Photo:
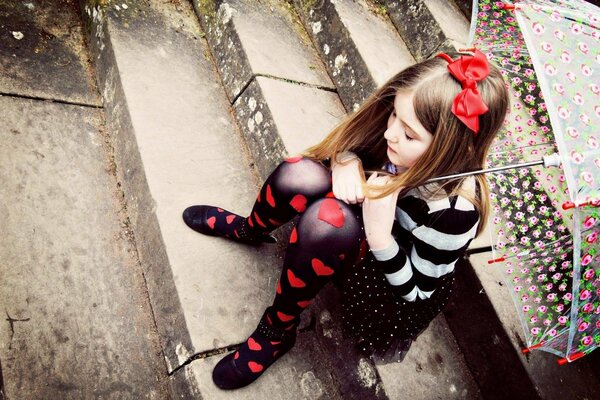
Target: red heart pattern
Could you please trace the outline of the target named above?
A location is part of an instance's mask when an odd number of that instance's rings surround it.
[[[213,216],[213,217],[208,218],[207,221],[208,226],[212,229],[214,229],[216,221],[216,217]]]
[[[307,203],[307,199],[304,195],[298,194],[294,196],[290,202],[290,204],[297,212],[301,213],[305,211]]]
[[[237,352],[234,354],[234,359],[236,359],[236,361],[239,357],[239,351],[235,351]]]
[[[255,373],[259,373],[259,372],[263,371],[264,367],[260,364],[253,361],[249,361],[251,362],[248,362],[248,366],[251,371]]]
[[[291,315],[288,315],[278,311],[277,313],[277,317],[283,322],[288,322],[294,319],[295,317]]]
[[[304,157],[300,156],[294,156],[296,157],[291,157],[285,160],[286,162],[291,163],[295,163],[299,161]]]
[[[288,269],[287,274],[288,279],[291,286],[295,288],[301,288],[306,286],[305,282],[295,276],[295,275],[291,269]]]
[[[232,214],[226,217],[226,221],[229,225],[230,224],[234,221],[236,216]]]
[[[255,211],[253,215],[254,217],[254,218],[258,224],[259,225],[264,228],[266,228],[266,226],[261,220],[256,212]]]
[[[345,219],[344,214],[340,206],[337,201],[332,199],[326,198],[321,204],[319,209],[318,216],[319,219],[328,223],[338,228],[342,227],[345,223]]]
[[[273,197],[270,185],[267,185],[266,192],[266,199],[268,203],[271,207],[275,207],[275,200]]]
[[[331,268],[325,265],[321,260],[314,258],[313,258],[311,262],[312,266],[313,269],[318,276],[327,276],[332,275],[335,271]]]
[[[247,342],[248,342],[248,346],[250,350],[254,351],[258,351],[262,350],[262,346],[251,337],[250,337]]]
[[[296,227],[294,227],[290,235],[289,243],[296,243],[297,241],[297,232]]]
[[[308,300],[306,301],[301,301],[297,302],[298,306],[302,308],[306,308],[307,306],[311,304],[312,300]]]
[[[276,287],[276,292],[277,294],[281,294],[281,285],[280,281],[278,281],[277,288]]]

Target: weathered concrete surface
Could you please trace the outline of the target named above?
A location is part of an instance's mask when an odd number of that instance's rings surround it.
[[[216,364],[224,355],[215,356],[194,361],[189,365],[185,366],[185,373],[193,375],[199,386],[204,397],[213,400],[237,400],[254,399],[287,400],[347,399],[337,391],[336,383],[332,377],[332,371],[327,371],[327,365],[314,360],[322,360],[325,356],[322,349],[316,345],[313,331],[299,334],[294,348],[280,359],[262,376],[253,385],[234,391],[223,391],[214,386],[211,378],[213,369]]]
[[[309,147],[320,142],[345,115],[345,111],[338,97],[335,93],[315,88],[258,76],[239,97],[234,106],[237,119],[253,159],[262,178],[266,178],[284,156],[297,154]]]
[[[556,355],[536,350],[526,355],[520,354],[520,349],[527,346],[524,341],[524,337],[516,310],[498,269],[486,262],[493,257],[490,252],[470,256],[470,261],[476,274],[476,279],[464,277],[463,283],[470,281],[471,288],[463,286],[464,293],[474,289],[479,292],[479,299],[475,298],[477,294],[471,293],[469,302],[458,306],[455,304],[444,313],[456,328],[465,330],[465,334],[457,337],[463,352],[469,363],[486,399],[503,399],[527,394],[526,398],[561,399],[592,399],[600,396],[600,382],[597,375],[598,357],[584,358],[564,366],[558,366]],[[479,309],[488,298],[494,310],[485,312]],[[465,311],[469,316],[478,315],[478,318],[464,319]],[[475,279],[480,282],[480,289],[475,286]],[[498,321],[493,321],[489,316],[495,316]]]
[[[166,394],[159,374],[164,368],[140,270],[135,259],[116,192],[116,183],[104,145],[100,112],[94,109],[4,96],[0,98],[2,126],[0,132],[0,223],[3,239],[0,243],[0,310],[4,320],[0,327],[0,352],[7,397],[11,399],[165,398]]]
[[[312,85],[319,87],[334,88],[317,54],[312,47],[304,32],[295,25],[294,15],[285,8],[285,3],[272,0],[261,2],[249,0],[221,0],[210,2],[195,0],[193,2],[205,31],[216,63],[231,104],[254,77],[258,75],[274,77]]]
[[[469,23],[453,2],[438,0],[376,0],[385,7],[392,21],[407,45],[415,60],[421,61],[440,51],[454,50],[464,46],[468,36]]]
[[[205,375],[191,374],[189,367],[176,369],[199,352],[212,364],[216,362],[210,354],[243,341],[253,331],[262,312],[272,299],[279,274],[281,261],[277,247],[265,245],[258,249],[240,245],[222,239],[203,236],[187,228],[180,216],[185,207],[197,203],[216,204],[235,212],[248,213],[257,193],[256,180],[245,155],[231,115],[231,108],[211,64],[203,55],[207,50],[191,7],[181,3],[179,10],[174,11],[174,5],[157,0],[117,11],[110,7],[106,14],[96,14],[95,36],[102,66],[100,80],[106,106],[108,126],[113,133],[117,167],[122,180],[155,315],[175,393],[184,397],[194,393],[208,398],[218,391]],[[324,394],[336,393],[328,372],[319,367],[320,360],[314,353],[298,352],[293,362],[283,363],[279,379],[267,378],[268,385],[252,385],[245,393],[284,392],[296,381],[296,372],[320,380]]]
[[[389,364],[376,366],[380,375],[387,393],[394,393],[389,397],[400,399],[407,393],[411,393],[410,398],[426,400],[433,399],[479,399],[483,398],[475,381],[457,345],[444,317],[441,315],[433,320],[429,328],[414,342],[402,363]]]
[[[82,27],[78,17],[76,0],[60,0],[51,2],[39,0],[27,1],[0,1],[0,93],[50,99],[90,105],[100,105],[101,101],[95,88],[95,84],[84,45]]]
[[[310,4],[303,0],[294,0],[295,7],[303,22],[307,31],[312,38],[338,90],[340,97],[348,110],[355,109],[378,87],[399,71],[413,64],[414,60],[404,42],[387,18],[374,13],[364,0],[354,1],[336,1],[326,0]]]

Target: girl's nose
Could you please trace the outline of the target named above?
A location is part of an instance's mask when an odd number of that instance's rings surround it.
[[[394,129],[394,126],[392,126],[387,129],[386,130],[384,134],[384,138],[389,141],[394,143],[398,142],[398,136],[396,130],[398,129]]]

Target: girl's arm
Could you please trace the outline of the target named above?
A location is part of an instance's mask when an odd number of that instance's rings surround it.
[[[377,266],[384,274],[397,295],[408,301],[414,301],[418,298],[423,299],[429,298],[438,286],[441,277],[453,272],[455,264],[462,255],[475,235],[480,216],[471,203],[462,197],[432,201],[428,203],[418,197],[408,196],[401,200],[398,215],[400,225],[412,235],[412,243],[403,250],[394,239],[386,248],[372,248]]]
[[[360,160],[356,154],[347,151],[337,155],[331,162],[332,178],[332,188],[334,196],[338,199],[348,204],[353,204],[360,203],[364,200],[364,196],[362,188],[362,181],[364,178],[360,170]]]

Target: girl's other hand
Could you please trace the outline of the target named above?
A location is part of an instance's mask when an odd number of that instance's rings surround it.
[[[332,166],[332,188],[334,197],[348,204],[355,204],[363,202],[364,198],[362,183],[363,178],[360,171],[359,166],[360,160],[356,158],[344,164],[334,163]]]
[[[371,249],[380,250],[387,248],[393,239],[391,232],[395,214],[397,199],[401,188],[388,195],[379,199],[372,199],[366,198],[363,203],[362,209],[363,213],[363,220],[367,241]],[[390,176],[379,176],[375,173],[368,178],[367,183],[374,186],[385,186],[390,180]]]

